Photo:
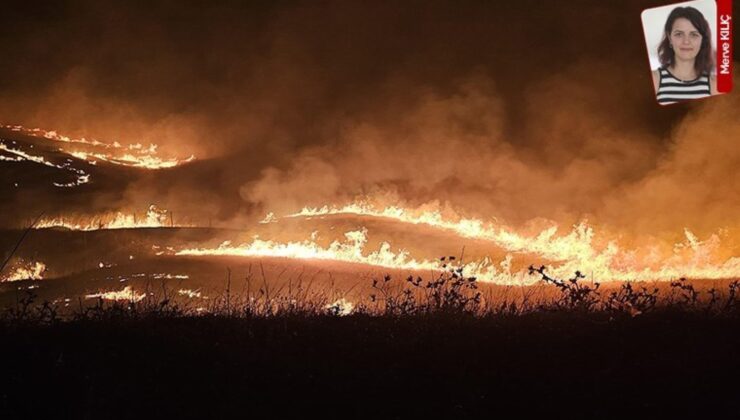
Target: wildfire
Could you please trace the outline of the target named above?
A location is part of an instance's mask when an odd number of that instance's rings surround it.
[[[493,220],[451,216],[438,210],[404,208],[400,206],[375,207],[364,200],[341,206],[306,207],[284,218],[307,218],[346,215],[389,219],[396,222],[443,230],[464,238],[488,242],[503,250],[507,257],[498,262],[487,259],[465,263],[465,274],[486,281],[505,284],[522,284],[536,281],[523,270],[512,270],[514,260],[525,254],[548,262],[549,273],[560,278],[569,278],[577,270],[598,281],[665,281],[683,277],[707,279],[740,278],[740,257],[728,257],[723,251],[719,234],[700,239],[686,228],[683,233],[685,239],[677,244],[654,241],[634,249],[621,246],[619,241],[603,234],[597,235],[594,227],[584,221],[565,230],[554,224],[534,234],[525,234],[521,231]],[[317,243],[313,237],[308,240],[284,243],[255,237],[251,243],[236,245],[226,242],[215,248],[198,248],[181,250],[153,248],[155,254],[175,253],[179,255],[223,255],[253,257],[275,257],[334,261],[405,270],[440,270],[437,256],[413,256],[404,249],[393,250],[390,243],[382,242],[377,250],[367,250],[367,229],[345,232],[345,238],[324,246]],[[8,125],[0,127],[61,143],[65,153],[94,165],[101,162],[132,167],[151,169],[171,168],[193,160],[193,155],[185,160],[158,158],[156,145],[108,143],[83,138],[75,139],[50,131]],[[151,205],[143,217],[121,212],[91,219],[75,220],[60,217],[41,219],[36,228],[62,227],[72,230],[86,231],[109,229],[181,227],[173,222],[172,213]],[[58,163],[32,152],[33,144],[26,149],[0,140],[0,161],[11,163],[29,161],[64,171],[74,176],[71,182],[54,182],[56,187],[73,187],[90,183],[90,175],[85,170],[73,167],[75,161],[71,158]],[[281,217],[269,212],[260,224],[278,223]],[[531,261],[517,261],[519,267],[527,267]]]
[[[708,279],[740,278],[740,258],[734,257],[723,259],[720,255],[720,237],[715,234],[703,242],[688,230],[684,231],[686,241],[674,245],[670,253],[660,252],[657,247],[646,249],[621,249],[615,241],[608,241],[602,246],[596,246],[594,229],[584,222],[575,226],[566,235],[558,235],[558,226],[550,227],[535,235],[525,236],[506,226],[476,219],[462,218],[451,220],[444,218],[440,211],[429,211],[411,210],[394,206],[378,209],[364,202],[359,202],[340,207],[304,208],[299,212],[285,217],[311,217],[346,214],[390,219],[398,222],[432,227],[452,232],[462,237],[491,242],[511,254],[500,264],[504,271],[494,271],[494,279],[491,278],[490,261],[476,263],[475,275],[482,279],[505,283],[520,283],[512,278],[522,278],[524,272],[509,273],[512,254],[525,253],[536,255],[553,263],[552,273],[568,279],[577,270],[603,281],[637,281],[670,280],[684,277]],[[420,268],[427,268],[426,264],[415,264]],[[396,268],[412,268],[396,264]],[[401,261],[409,256],[404,254]]]
[[[105,300],[120,301],[125,301],[138,302],[142,300],[147,296],[143,293],[137,293],[130,285],[119,291],[115,291],[101,292],[93,294],[89,294],[84,297],[87,299],[100,298]]]
[[[195,157],[191,155],[189,158],[180,160],[176,159],[163,159],[159,157],[151,155],[142,155],[138,156],[128,153],[118,156],[112,156],[99,153],[77,151],[73,151],[68,153],[75,157],[89,162],[96,165],[99,160],[114,164],[133,167],[149,169],[159,169],[170,168],[193,161]]]
[[[157,145],[153,144],[145,146],[139,143],[124,146],[118,142],[108,143],[93,139],[79,138],[71,138],[53,131],[48,131],[37,128],[30,129],[19,125],[0,125],[0,127],[36,137],[41,137],[68,145],[59,150],[63,152],[95,165],[99,161],[104,161],[112,164],[152,170],[170,168],[196,160],[194,155],[184,159],[170,158],[162,158],[158,156]],[[95,151],[88,150],[93,148]]]
[[[61,218],[48,218],[42,219],[37,223],[36,228],[48,228],[59,227],[71,230],[88,231],[107,229],[151,228],[174,227],[181,227],[185,225],[175,225],[170,216],[170,212],[159,208],[152,203],[149,207],[144,217],[138,217],[134,214],[126,214],[119,212],[112,216],[108,217],[102,217],[95,220],[89,220],[80,222],[76,222]]]
[[[454,221],[446,220],[440,211],[414,211],[394,206],[389,206],[379,211],[365,202],[357,202],[341,207],[334,207],[326,206],[319,208],[304,207],[300,212],[292,214],[285,217],[310,217],[348,214],[369,217],[385,218],[408,224],[425,225],[439,229],[454,232],[461,237],[491,242],[510,252],[524,252],[536,254],[551,260],[570,260],[574,259],[585,260],[595,257],[591,245],[594,234],[593,229],[584,223],[577,225],[567,236],[555,237],[558,230],[557,226],[546,229],[534,237],[525,237],[506,227],[471,218],[460,218]]]
[[[417,260],[411,257],[407,251],[403,250],[393,252],[389,243],[385,242],[381,243],[378,250],[367,254],[363,254],[367,239],[367,229],[345,232],[345,242],[333,241],[328,247],[323,247],[312,240],[297,242],[280,243],[255,237],[252,243],[233,246],[228,240],[216,248],[187,249],[176,252],[176,255],[209,256],[277,257],[299,259],[311,259],[354,263],[385,268],[408,270],[440,270],[442,265],[436,260]],[[490,260],[486,259],[482,261],[466,264],[464,274],[484,280],[500,283],[520,282],[522,278],[515,278],[507,270],[506,264],[502,263],[502,271],[497,270]]]
[[[90,181],[90,175],[83,170],[71,166],[71,161],[66,161],[60,164],[54,163],[41,156],[36,156],[29,153],[18,148],[10,147],[3,141],[0,141],[0,150],[13,156],[8,157],[0,155],[0,161],[13,162],[21,162],[28,161],[40,164],[60,170],[69,172],[75,177],[75,181],[64,183],[53,182],[53,185],[59,187],[73,187],[89,183]]]
[[[41,262],[33,262],[35,263],[22,264],[17,267],[6,277],[1,281],[7,282],[25,280],[39,280],[43,279],[43,275],[46,270],[46,265]]]

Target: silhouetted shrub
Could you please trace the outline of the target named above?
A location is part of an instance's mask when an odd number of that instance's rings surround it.
[[[624,283],[618,291],[614,291],[609,294],[605,302],[605,309],[609,311],[629,314],[631,316],[637,316],[653,310],[658,302],[659,291],[658,287],[650,290],[643,286],[638,289],[634,288],[631,283]]]
[[[529,270],[530,275],[539,273],[545,283],[553,285],[561,292],[561,297],[554,302],[555,308],[560,309],[579,311],[591,311],[597,308],[601,300],[598,290],[601,285],[595,282],[593,287],[578,281],[586,277],[580,271],[576,271],[574,277],[568,280],[561,280],[550,276],[545,273],[545,266],[535,267],[530,265]]]

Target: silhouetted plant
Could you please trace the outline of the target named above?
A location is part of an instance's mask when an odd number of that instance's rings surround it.
[[[576,271],[573,278],[566,280],[561,280],[550,276],[545,273],[545,265],[538,267],[529,266],[529,275],[539,273],[545,283],[553,285],[561,292],[561,298],[555,301],[555,306],[559,309],[564,309],[580,311],[590,311],[594,310],[601,300],[598,291],[600,284],[594,282],[594,288],[578,281],[586,277],[580,271]]]
[[[372,288],[377,292],[370,295],[371,301],[383,305],[380,309],[385,315],[411,315],[419,313],[421,309],[412,290],[408,288],[400,288],[395,286],[390,275],[385,275],[382,280],[373,279]],[[409,277],[406,282],[415,288],[420,286],[421,282],[415,282],[413,277]]]
[[[62,321],[58,314],[58,309],[56,305],[47,301],[44,301],[41,306],[36,308],[37,312],[37,318],[40,323],[47,324],[52,324]]]
[[[478,289],[476,277],[468,277],[464,275],[464,267],[449,266],[450,261],[456,261],[454,256],[440,258],[442,272],[432,280],[426,282],[420,277],[407,276],[404,285],[399,286],[393,283],[391,276],[387,274],[382,280],[374,279],[371,287],[376,291],[370,297],[371,301],[382,305],[380,309],[382,313],[390,315],[410,315],[424,313],[479,313],[481,304],[481,295]]]
[[[631,283],[624,283],[618,291],[612,291],[608,296],[605,302],[605,308],[609,311],[626,313],[634,317],[654,309],[657,303],[659,294],[659,289],[648,290],[646,287],[642,286],[637,291],[633,287]]]
[[[670,284],[672,291],[671,300],[676,293],[680,299],[678,303],[681,306],[685,308],[690,308],[694,309],[698,307],[699,299],[699,293],[692,284],[687,282],[687,279],[682,277],[677,281],[671,281]]]
[[[427,283],[426,288],[428,290],[427,303],[429,311],[456,312],[469,312],[474,313],[478,312],[481,302],[481,295],[478,291],[477,280],[475,277],[468,277],[464,275],[464,266],[448,267],[448,263],[455,260],[455,256],[441,257],[442,267],[447,270],[442,272],[436,280]],[[421,285],[421,278],[417,284]]]
[[[724,306],[723,307],[724,311],[731,312],[738,309],[737,300],[737,296],[740,289],[740,280],[734,280],[729,284],[728,289],[728,295]]]
[[[720,291],[713,287],[706,291],[709,294],[710,298],[705,308],[705,312],[709,313],[713,312],[718,305],[720,301]]]
[[[12,323],[21,323],[31,321],[33,317],[33,304],[37,296],[33,291],[27,290],[23,296],[17,299],[15,307],[12,307],[6,310],[5,317],[6,321]]]
[[[670,294],[665,300],[657,289],[626,282],[607,294],[599,289],[600,283],[590,284],[583,282],[584,276],[578,270],[572,279],[562,280],[549,275],[544,266],[528,268],[531,275],[538,274],[545,285],[553,286],[560,292],[557,298],[549,301],[542,298],[530,300],[536,288],[523,289],[521,298],[509,299],[509,288],[495,296],[490,288],[484,303],[476,277],[465,276],[464,267],[454,266],[455,257],[440,258],[442,269],[428,281],[419,276],[409,276],[403,280],[395,280],[389,275],[373,280],[370,300],[355,302],[343,301],[346,292],[337,297],[332,287],[331,294],[316,292],[309,294],[310,283],[308,288],[289,283],[286,294],[281,286],[273,290],[267,289],[267,281],[263,279],[263,286],[255,294],[247,284],[246,294],[232,294],[229,283],[223,296],[199,301],[181,299],[163,286],[158,295],[147,288],[141,300],[132,298],[124,301],[107,301],[101,298],[89,301],[79,300],[79,309],[61,309],[53,302],[36,303],[37,295],[30,289],[18,298],[14,307],[4,310],[0,315],[0,323],[7,325],[48,325],[65,319],[103,321],[123,319],[168,318],[188,316],[216,316],[237,318],[303,316],[336,316],[352,314],[362,314],[376,316],[399,316],[437,314],[470,314],[478,316],[502,315],[511,316],[544,310],[562,310],[578,312],[592,312],[601,311],[635,316],[654,311],[660,307],[692,311],[702,311],[708,314],[737,314],[740,280],[731,281],[726,295],[716,287],[700,292],[684,278],[670,283]]]

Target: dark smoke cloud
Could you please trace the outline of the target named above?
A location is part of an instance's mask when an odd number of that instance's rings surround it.
[[[528,1],[500,4],[470,1],[342,2],[125,2],[76,1],[10,4],[0,19],[0,53],[7,61],[0,69],[0,120],[88,136],[163,144],[163,151],[212,159],[165,181],[149,178],[133,183],[122,199],[131,203],[166,197],[167,203],[204,202],[210,213],[222,219],[298,210],[301,206],[340,203],[365,194],[381,202],[453,208],[464,214],[498,218],[519,225],[540,216],[572,224],[583,218],[625,230],[664,231],[686,226],[707,231],[732,224],[738,208],[738,182],[731,169],[739,162],[730,139],[739,138],[737,95],[663,108],[655,105],[639,21],[640,10],[659,3],[631,1],[612,4],[584,1],[562,2]]]

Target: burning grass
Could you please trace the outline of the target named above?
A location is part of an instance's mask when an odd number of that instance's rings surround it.
[[[192,155],[187,158],[163,158],[158,155],[158,148],[156,144],[143,145],[139,143],[123,145],[116,141],[109,143],[94,139],[78,138],[72,138],[53,131],[49,131],[38,128],[28,128],[18,125],[6,125],[0,124],[0,128],[22,133],[31,136],[45,139],[65,145],[58,150],[94,165],[100,161],[112,164],[148,170],[153,170],[171,168],[191,162],[196,158]]]
[[[55,218],[43,218],[39,220],[34,227],[35,229],[56,228],[62,228],[75,231],[90,231],[108,229],[158,228],[175,227],[182,227],[186,225],[175,225],[171,213],[164,209],[160,209],[156,205],[151,204],[146,212],[141,216],[137,217],[136,213],[126,214],[119,212],[114,214],[101,216],[93,219],[81,220],[67,219],[59,217]]]
[[[28,262],[20,261],[14,266],[6,276],[0,277],[0,282],[8,282],[26,280],[39,280],[43,279],[44,272],[46,271],[46,265],[41,262]]]
[[[493,244],[511,254],[529,253],[559,264],[552,269],[560,276],[565,276],[577,270],[592,273],[597,277],[614,281],[635,281],[666,280],[686,275],[696,278],[710,278],[717,279],[737,277],[740,273],[740,259],[723,255],[720,235],[714,234],[705,240],[701,240],[687,228],[683,229],[683,241],[666,248],[664,243],[649,241],[649,245],[635,248],[620,246],[617,238],[611,238],[603,232],[597,233],[596,228],[583,221],[564,234],[557,234],[564,228],[555,223],[533,235],[527,235],[511,227],[495,222],[487,222],[481,219],[444,215],[439,210],[415,209],[393,206],[379,208],[361,200],[344,206],[326,206],[319,208],[304,207],[300,212],[284,216],[288,218],[319,218],[342,215],[353,215],[390,220],[409,225],[419,225],[453,233],[461,238],[483,241]],[[482,265],[491,281],[505,281],[506,277],[516,277],[506,266],[501,274],[492,269],[489,260]],[[262,223],[280,220],[270,212]]]
[[[545,266],[529,267],[530,275],[540,278],[541,287],[524,286],[496,288],[464,273],[464,268],[454,265],[455,256],[441,258],[443,269],[434,277],[425,279],[420,276],[411,276],[401,279],[387,275],[371,280],[370,293],[363,296],[353,293],[354,286],[346,290],[312,288],[312,283],[289,281],[276,289],[263,275],[261,279],[248,276],[241,291],[233,291],[230,269],[225,287],[220,295],[209,297],[201,291],[178,287],[174,289],[168,288],[163,280],[158,290],[148,281],[143,289],[128,285],[123,288],[86,294],[75,309],[66,298],[38,304],[33,290],[27,290],[24,298],[17,300],[15,307],[6,308],[1,320],[7,324],[105,318],[113,314],[137,319],[154,316],[195,317],[201,316],[265,318],[287,316],[317,317],[328,316],[412,317],[419,316],[470,316],[476,318],[522,316],[537,313],[565,312],[614,317],[635,317],[654,312],[681,312],[702,313],[713,316],[738,316],[740,280],[731,281],[724,287],[699,288],[683,277],[661,287],[639,283],[611,284],[602,288],[600,283],[584,281],[585,276],[577,271],[571,279],[559,279],[549,275]],[[49,311],[53,311],[55,317],[49,318]]]

